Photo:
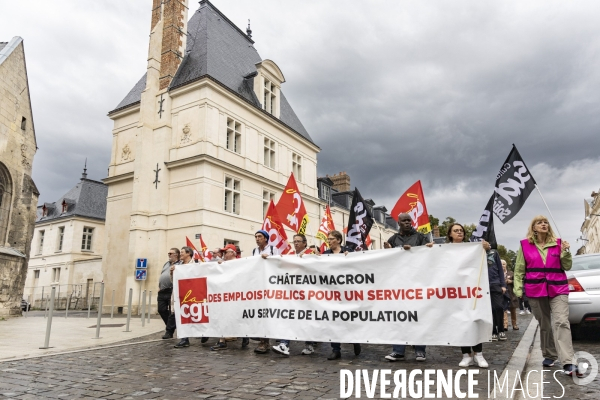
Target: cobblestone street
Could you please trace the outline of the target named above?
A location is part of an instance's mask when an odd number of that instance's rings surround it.
[[[215,340],[203,344],[196,338],[191,340],[191,348],[173,349],[176,340],[163,340],[146,343],[128,343],[121,346],[0,363],[0,395],[9,398],[27,399],[46,398],[74,399],[81,398],[116,399],[182,399],[193,398],[228,399],[253,399],[276,398],[309,399],[340,398],[340,370],[373,369],[451,369],[456,371],[461,357],[460,348],[431,346],[427,350],[427,362],[416,362],[411,348],[407,348],[407,361],[391,363],[383,358],[391,350],[387,345],[363,345],[361,356],[355,357],[351,345],[342,345],[342,359],[337,361],[325,360],[331,349],[325,342],[317,347],[316,354],[301,357],[302,343],[292,341],[290,358],[271,352],[265,355],[257,355],[252,351],[257,342],[251,341],[248,349],[241,350],[241,340],[230,342],[227,350],[212,353],[209,348]],[[507,342],[484,343],[484,355],[490,364],[490,370],[500,375],[519,342],[531,317],[520,316],[520,331],[509,330]],[[559,379],[565,387],[567,399],[583,398],[596,399],[600,397],[598,380],[585,387],[574,385],[572,378],[558,374]],[[593,335],[575,342],[575,351],[587,351],[600,360],[600,340]],[[476,391],[482,399],[487,397],[487,373],[483,369],[477,377],[479,383]],[[546,385],[544,396],[560,396],[563,391],[559,384]],[[140,339],[150,340],[159,338],[161,334],[154,334]],[[378,388],[375,397],[380,397]]]
[[[191,348],[174,349],[175,339],[123,346],[0,363],[0,394],[11,398],[62,398],[67,399],[88,397],[109,399],[138,398],[182,399],[189,398],[227,398],[258,399],[270,397],[302,399],[340,398],[340,369],[408,369],[458,369],[461,353],[459,348],[432,346],[427,348],[427,362],[415,362],[412,348],[407,348],[407,361],[391,363],[383,359],[392,349],[384,345],[363,345],[361,356],[355,357],[351,345],[342,345],[342,359],[335,361],[325,360],[330,351],[329,343],[318,345],[316,353],[310,356],[301,356],[302,342],[292,342],[290,358],[271,352],[265,355],[257,355],[252,351],[257,342],[251,341],[248,349],[241,350],[241,340],[229,343],[229,349],[213,353],[208,349],[216,340],[201,344],[199,339],[191,339]],[[531,319],[529,315],[520,318],[521,331],[509,330],[507,342],[484,343],[484,355],[490,364],[490,369],[500,375]],[[484,398],[487,390],[487,373],[482,370],[478,377],[480,398]],[[157,339],[161,334],[154,334],[145,339]]]

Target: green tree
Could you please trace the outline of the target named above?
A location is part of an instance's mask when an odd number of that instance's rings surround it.
[[[501,259],[503,259],[507,264],[507,269],[512,271],[513,269],[514,271],[514,264],[516,261],[516,252],[512,250],[508,250],[504,245],[499,244],[497,250]]]
[[[431,225],[432,229],[433,229],[434,226],[439,226],[439,219],[435,218],[434,216],[430,214],[428,217],[429,217],[429,221]]]

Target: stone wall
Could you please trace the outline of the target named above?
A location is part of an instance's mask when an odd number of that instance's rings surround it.
[[[39,194],[31,177],[33,160],[36,150],[36,144],[29,92],[23,42],[21,38],[15,37],[3,50],[6,55],[8,48],[15,47],[0,64],[0,166],[8,177],[5,183],[9,192],[7,205],[9,209],[6,234],[0,239],[0,316],[20,315],[20,302],[22,298],[35,220],[37,202]]]

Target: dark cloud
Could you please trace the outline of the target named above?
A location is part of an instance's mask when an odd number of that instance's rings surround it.
[[[599,186],[596,172],[600,166],[598,150],[600,62],[599,3],[594,1],[470,2],[303,1],[294,2],[234,0],[213,2],[243,30],[250,17],[257,49],[263,58],[271,58],[280,66],[286,78],[283,91],[319,147],[319,175],[347,171],[363,195],[391,208],[399,195],[418,178],[423,184],[430,212],[440,218],[451,215],[466,223],[476,221],[490,194],[495,176],[514,142],[533,171],[565,237],[574,241],[583,220],[583,198]],[[112,123],[106,116],[144,73],[150,16],[150,3],[114,1],[95,3],[34,1],[4,4],[0,22],[0,40],[22,35],[25,41],[38,144],[33,175],[45,201],[51,201],[63,194],[77,178],[87,155],[92,179],[104,178],[109,161]],[[515,248],[529,218],[546,209],[536,193],[510,224],[496,228],[500,240]],[[68,21],[59,10],[69,8]],[[198,6],[190,2],[191,12]]]

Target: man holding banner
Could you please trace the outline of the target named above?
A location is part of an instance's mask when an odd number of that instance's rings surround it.
[[[405,250],[410,250],[412,246],[420,246],[425,245],[428,247],[433,247],[433,242],[429,242],[428,238],[423,233],[416,231],[413,227],[413,222],[411,216],[407,213],[398,214],[399,232],[390,237],[387,242],[383,243],[385,248],[397,248],[401,247]],[[393,345],[391,353],[384,358],[390,361],[397,361],[405,359],[405,353],[406,345]],[[426,346],[422,345],[415,345],[414,347],[417,361],[426,361]]]

